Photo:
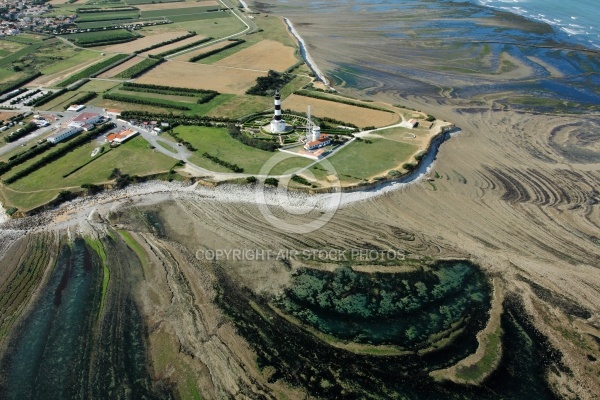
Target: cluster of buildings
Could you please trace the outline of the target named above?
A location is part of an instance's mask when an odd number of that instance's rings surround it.
[[[98,114],[88,112],[84,112],[73,118],[68,122],[67,126],[47,138],[48,141],[55,144],[60,142],[65,139],[84,131],[89,131],[93,129],[97,123],[104,121],[104,117]]]
[[[0,6],[0,37],[17,35],[24,31],[35,31],[39,32],[53,30],[68,25],[72,24],[76,16],[75,15],[67,16],[45,17],[41,15],[50,12],[52,7],[50,4],[31,1],[5,0]]]

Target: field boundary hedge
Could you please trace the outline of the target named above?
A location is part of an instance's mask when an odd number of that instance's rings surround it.
[[[0,96],[14,90],[20,86],[24,85],[42,75],[42,73],[38,71],[34,73],[21,78],[17,80],[4,83],[0,85]]]
[[[138,50],[134,51],[134,54],[137,54],[158,48],[164,46],[178,42],[183,40],[198,35],[194,32],[188,32],[188,34],[174,38],[173,39],[154,44],[145,48]]]
[[[119,78],[130,79],[135,78],[145,73],[154,68],[166,60],[162,59],[147,58],[139,63],[134,65],[127,69],[114,76],[115,78]]]
[[[149,99],[115,93],[108,93],[103,95],[104,100],[105,99],[136,104],[155,106],[164,108],[168,108],[185,111],[189,111],[191,108],[187,106],[178,104],[174,104],[166,101],[162,101],[159,99]]]
[[[214,39],[213,37],[206,37],[208,38],[201,39],[197,41],[172,49],[161,53],[148,55],[151,58],[162,58],[185,50],[202,44],[210,41]]]
[[[230,48],[232,48],[246,42],[244,39],[229,39],[228,40],[228,41],[232,42],[227,45],[220,48],[209,51],[190,58],[188,62],[195,62],[221,52]]]

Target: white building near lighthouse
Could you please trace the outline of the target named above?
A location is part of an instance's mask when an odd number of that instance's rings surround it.
[[[275,94],[274,101],[274,105],[275,107],[273,120],[271,121],[270,126],[271,133],[281,133],[286,131],[286,122],[282,119],[281,110],[281,103],[280,94],[278,89]]]

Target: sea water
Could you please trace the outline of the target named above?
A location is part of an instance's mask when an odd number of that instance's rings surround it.
[[[559,31],[565,34],[573,41],[591,48],[600,49],[600,2],[596,0],[470,0],[473,2],[486,6],[521,15],[528,18],[545,22],[553,26]]]

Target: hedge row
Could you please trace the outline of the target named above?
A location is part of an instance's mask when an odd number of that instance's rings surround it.
[[[0,85],[0,95],[7,93],[19,87],[28,83],[33,80],[42,75],[43,74],[38,71],[34,73],[21,78],[17,80],[5,83]]]
[[[137,77],[145,73],[165,61],[164,59],[159,59],[147,58],[141,62],[132,66],[124,71],[116,75],[115,78],[124,78],[128,79]]]
[[[245,40],[241,39],[229,39],[230,43],[227,45],[223,47],[206,52],[190,58],[188,62],[195,62],[202,59],[206,58],[210,56],[221,52],[225,50],[239,45],[245,42]]]
[[[114,128],[115,124],[111,123],[107,123],[93,130],[83,134],[70,141],[64,146],[48,154],[26,168],[18,172],[14,175],[3,181],[7,184],[11,184],[22,178],[43,167],[61,157],[68,152],[86,143],[91,139],[110,129]]]
[[[122,85],[126,90],[135,91],[145,91],[141,89],[144,89],[148,92],[155,93],[150,90],[156,90],[156,93],[161,92],[172,92],[187,97],[188,93],[192,95],[199,94],[219,93],[212,90],[189,88],[176,87],[159,85],[149,84],[142,84],[130,82],[126,82]]]
[[[21,138],[38,129],[37,125],[33,123],[29,123],[22,128],[14,132],[13,132],[4,138],[4,141],[8,143],[13,142]]]
[[[128,6],[130,7],[118,7],[96,8],[78,8],[76,9],[76,13],[81,14],[89,13],[106,12],[113,12],[134,11],[139,11],[139,8]]]
[[[88,93],[83,93],[78,97],[73,100],[70,101],[69,104],[65,105],[64,108],[65,110],[69,108],[71,104],[80,105],[78,104],[83,104],[97,97],[98,94],[95,92],[86,92]]]
[[[76,82],[81,79],[88,78],[94,75],[99,73],[106,68],[117,64],[122,62],[126,59],[131,58],[131,56],[126,54],[118,54],[98,63],[94,64],[75,74],[71,76],[65,80],[59,83],[57,86],[64,87]]]
[[[42,153],[52,146],[52,143],[46,142],[40,145],[35,145],[30,149],[17,155],[12,157],[8,162],[0,162],[0,174],[7,172],[15,166],[20,164]]]
[[[206,158],[237,173],[243,173],[244,169],[240,167],[236,164],[233,164],[223,160],[206,152],[202,155]]]
[[[321,95],[320,92],[309,91],[307,90],[301,89],[294,92],[294,94],[306,97],[319,99],[358,107],[376,110],[385,112],[394,113],[394,111],[372,105],[361,103],[357,101],[349,100],[337,97],[333,97]]]
[[[149,57],[154,58],[162,58],[167,56],[173,54],[177,53],[202,44],[210,41],[214,39],[213,37],[208,37],[203,39],[187,44],[183,46],[160,53],[151,55],[149,55]]]
[[[104,100],[105,99],[135,104],[139,104],[173,109],[187,111],[191,109],[187,106],[163,102],[157,99],[150,99],[142,98],[131,96],[115,93],[109,93],[103,95]]]
[[[119,38],[111,39],[103,41],[99,41],[77,42],[77,45],[83,47],[94,47],[111,45],[125,43],[139,39],[139,37],[135,36],[127,38]]]
[[[189,32],[188,34],[166,41],[154,44],[145,48],[138,50],[134,51],[135,54],[137,54],[151,50],[157,48],[171,44],[197,35],[196,34],[195,32]]]
[[[173,127],[173,123],[184,125],[213,126],[216,124],[234,123],[238,121],[235,119],[224,117],[192,116],[188,116],[176,115],[172,113],[154,113],[146,111],[130,110],[125,110],[120,114],[122,119],[129,120],[133,119],[142,120],[147,120],[168,121]]]

